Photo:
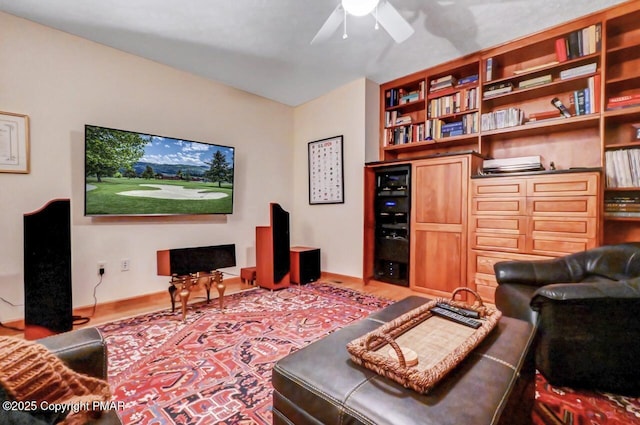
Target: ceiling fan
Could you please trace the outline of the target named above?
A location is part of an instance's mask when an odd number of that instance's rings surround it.
[[[401,43],[413,34],[414,30],[411,26],[387,0],[341,0],[340,4],[336,7],[312,40],[311,44],[323,42],[329,38],[343,22],[344,26],[343,38],[347,38],[347,15],[362,16],[371,14],[376,18],[375,30],[381,25],[397,43]]]

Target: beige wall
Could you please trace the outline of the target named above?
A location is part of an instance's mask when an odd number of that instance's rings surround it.
[[[236,243],[238,267],[255,263],[255,226],[268,224],[268,202],[280,202],[285,208],[292,209],[293,108],[283,105],[27,21],[0,12],[0,110],[29,115],[31,123],[31,173],[26,175],[0,173],[0,296],[16,304],[23,303],[23,214],[38,209],[53,198],[70,198],[72,203],[73,302],[75,306],[93,305],[93,288],[98,282],[97,261],[107,261],[103,283],[97,289],[98,302],[102,302],[166,290],[168,278],[156,276],[156,250],[201,245]],[[236,147],[236,189],[233,215],[202,219],[187,218],[99,220],[83,217],[84,127],[86,123],[229,145]],[[23,307],[12,307],[0,301],[0,322],[23,317]],[[120,272],[120,261],[124,258],[130,259],[130,271]]]
[[[255,226],[268,224],[268,202],[278,202],[291,213],[291,245],[310,245],[322,248],[322,270],[359,277],[362,273],[362,168],[365,158],[365,120],[374,107],[377,130],[377,85],[363,79],[355,81],[296,109],[0,12],[0,111],[27,114],[30,118],[31,142],[31,174],[0,174],[0,297],[16,304],[23,304],[23,213],[35,211],[54,198],[70,198],[72,205],[72,278],[74,307],[94,304],[93,292],[98,282],[97,262],[107,262],[105,276],[95,292],[99,303],[167,290],[168,278],[156,276],[156,251],[162,249],[215,244],[235,243],[238,267],[227,270],[237,274],[240,267],[255,264]],[[236,189],[233,215],[202,218],[193,217],[104,219],[84,217],[84,124],[92,124],[186,139],[225,144],[236,147]],[[309,206],[308,199],[307,142],[343,134],[345,150],[345,204]],[[23,307],[0,302],[0,322],[23,318]],[[120,260],[130,259],[130,271],[120,272]]]
[[[363,187],[363,168],[365,152],[365,131],[366,79],[360,79],[339,88],[317,99],[296,108],[294,124],[294,174],[298,177],[294,185],[295,199],[293,221],[292,243],[306,244],[321,248],[322,269],[334,273],[362,277]],[[308,142],[340,135],[343,137],[344,175],[345,194],[343,204],[308,205]]]

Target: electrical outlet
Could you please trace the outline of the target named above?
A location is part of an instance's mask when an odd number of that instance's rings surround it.
[[[122,259],[121,262],[121,271],[129,271],[130,264],[130,260],[128,259]]]
[[[102,261],[99,261],[98,264],[98,273],[99,275],[103,275],[105,273],[106,269],[106,262]]]

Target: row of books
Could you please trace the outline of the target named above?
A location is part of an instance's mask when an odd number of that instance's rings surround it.
[[[617,109],[636,106],[640,105],[640,94],[635,94],[631,95],[625,95],[612,97],[607,100],[606,110],[610,110]]]
[[[607,195],[604,202],[605,215],[609,216],[628,217],[640,217],[640,194],[626,194]]]
[[[426,122],[425,131],[425,137],[428,139],[438,139],[469,134],[477,133],[479,129],[478,126],[478,113],[472,113],[463,116],[459,121],[449,122],[438,119],[431,119]]]
[[[575,115],[584,115],[599,112],[600,94],[600,90],[596,87],[596,83],[599,87],[599,75],[588,78],[588,87],[584,89],[574,91],[571,101],[574,106]]]
[[[391,127],[400,125],[404,125],[411,124],[413,120],[411,115],[407,114],[403,115],[397,110],[390,111],[385,111],[385,127]]]
[[[492,130],[517,126],[523,124],[525,115],[523,111],[519,108],[510,107],[510,108],[503,109],[483,114],[481,118],[481,127],[483,131]]]
[[[426,138],[425,131],[425,126],[424,122],[419,124],[414,124],[386,129],[385,132],[384,142],[385,146],[400,145],[424,140]]]
[[[557,60],[561,62],[600,52],[602,36],[601,24],[594,24],[582,29],[571,32],[567,36],[556,39],[555,46]]]
[[[609,188],[632,187],[640,187],[640,149],[620,149],[618,150],[610,150],[605,152],[605,170],[606,184]]]
[[[445,115],[462,112],[478,108],[478,88],[469,88],[467,89],[462,89],[454,94],[433,99],[429,102],[428,109],[428,117],[435,118]]]
[[[401,105],[424,99],[425,95],[425,82],[421,81],[416,89],[412,90],[408,90],[404,88],[394,88],[390,89],[385,92],[385,105],[387,108]]]

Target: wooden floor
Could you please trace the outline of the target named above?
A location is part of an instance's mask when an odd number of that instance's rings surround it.
[[[75,325],[74,329],[99,325],[120,319],[160,310],[170,307],[170,300],[167,290],[144,296],[97,305],[94,312],[93,306],[84,307],[75,309],[73,315],[89,318],[89,323]],[[380,282],[372,281],[366,286],[358,279],[323,272],[321,280],[363,292],[370,293],[387,299],[398,300],[410,295],[416,295],[429,296],[413,291],[408,288]],[[247,284],[241,283],[239,278],[232,278],[225,281],[226,285],[225,295],[244,290],[249,290],[257,287]],[[23,336],[23,331],[0,327],[0,335],[6,335]],[[206,297],[204,291],[194,292],[191,302],[200,302]],[[21,320],[3,324],[23,330],[24,324]],[[211,297],[217,297],[217,290],[211,289]],[[177,302],[176,309],[181,308]]]

